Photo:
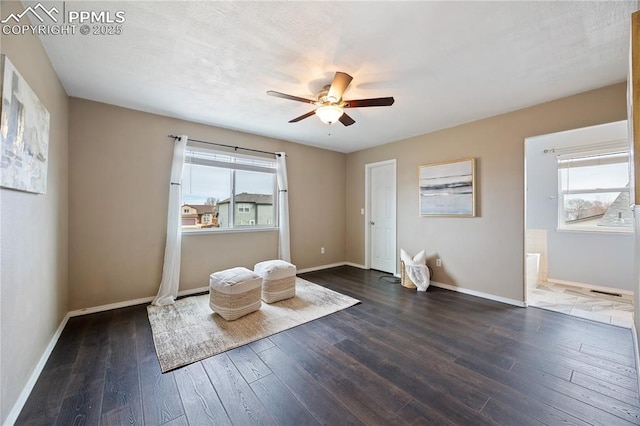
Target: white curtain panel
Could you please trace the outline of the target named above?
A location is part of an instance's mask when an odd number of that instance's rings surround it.
[[[290,249],[289,220],[288,191],[286,160],[286,154],[283,152],[278,152],[276,158],[277,183],[278,187],[279,229],[279,258],[284,261],[291,262]]]
[[[162,279],[158,293],[151,304],[159,306],[169,305],[174,303],[178,293],[179,285],[181,254],[181,216],[180,211],[182,174],[185,156],[185,150],[188,138],[185,134],[176,138],[174,147],[173,158],[171,169],[171,175],[168,207],[167,234]]]

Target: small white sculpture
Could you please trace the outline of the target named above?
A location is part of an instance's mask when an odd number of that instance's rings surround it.
[[[412,257],[403,249],[401,249],[401,259],[404,263],[406,273],[410,279],[417,287],[417,291],[426,291],[430,283],[430,276],[429,271],[426,265],[426,254],[424,250],[420,251],[419,253]]]

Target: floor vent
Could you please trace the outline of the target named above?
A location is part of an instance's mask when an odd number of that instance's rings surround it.
[[[593,290],[593,289],[589,292],[595,293],[612,296],[618,297],[622,297],[622,294],[618,293],[614,293],[603,291],[597,290]]]

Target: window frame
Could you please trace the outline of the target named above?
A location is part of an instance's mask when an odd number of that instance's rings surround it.
[[[188,143],[185,152],[185,160],[184,165],[192,164],[196,165],[214,167],[230,170],[229,226],[225,227],[211,228],[181,228],[182,234],[238,233],[239,232],[278,231],[278,190],[276,166],[276,160],[268,157],[263,157],[256,155],[249,155],[204,147],[194,144]],[[235,225],[236,193],[236,171],[246,171],[255,172],[273,175],[272,206],[273,212],[273,223],[260,225]],[[229,162],[218,160],[208,160],[199,158],[194,161],[194,157],[189,154],[192,152],[198,152],[211,155],[218,155],[222,157],[229,157],[246,161],[255,161],[259,163],[270,162],[270,166],[242,164],[233,161]],[[181,195],[184,197],[184,187]],[[184,198],[182,198],[180,203],[184,203]],[[181,204],[181,209],[184,205],[185,204]],[[217,211],[219,216],[220,210]]]
[[[631,158],[630,148],[626,139],[617,141],[595,144],[587,146],[575,147],[567,148],[563,150],[559,150],[556,160],[558,185],[557,198],[557,231],[562,232],[597,233],[626,234],[634,234],[634,226],[633,222],[627,227],[582,225],[576,224],[566,224],[565,217],[565,197],[569,195],[611,193],[619,193],[626,192],[631,194],[630,185],[623,187],[589,188],[587,189],[563,189],[562,170],[571,167],[560,167],[561,162],[576,160],[606,155],[626,154],[627,158],[627,164],[630,164]]]

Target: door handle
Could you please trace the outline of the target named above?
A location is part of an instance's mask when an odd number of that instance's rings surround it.
[[[370,222],[371,225],[375,225],[375,222],[373,221]]]

